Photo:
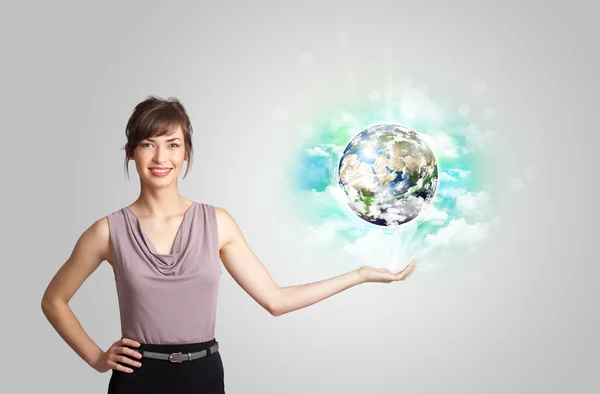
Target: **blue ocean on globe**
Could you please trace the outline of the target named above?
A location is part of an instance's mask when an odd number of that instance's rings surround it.
[[[347,145],[340,159],[338,170],[338,183],[345,193],[347,206],[359,217],[369,223],[381,226],[398,226],[415,219],[434,197],[438,184],[438,165],[434,153],[420,134],[405,126],[397,124],[379,124],[370,127],[357,134]]]

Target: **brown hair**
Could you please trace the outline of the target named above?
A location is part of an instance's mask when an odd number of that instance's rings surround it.
[[[165,100],[159,97],[149,96],[143,101],[137,104],[132,114],[127,123],[125,133],[127,138],[127,142],[124,147],[125,153],[125,171],[129,180],[128,166],[128,162],[133,159],[133,152],[142,140],[155,136],[162,136],[168,134],[172,134],[177,130],[177,126],[181,127],[184,137],[184,141],[186,152],[186,157],[188,164],[183,179],[190,168],[193,155],[192,137],[193,131],[189,118],[184,107],[178,99],[171,97]]]

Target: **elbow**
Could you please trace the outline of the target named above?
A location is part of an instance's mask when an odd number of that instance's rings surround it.
[[[277,317],[282,315],[285,313],[278,311],[280,310],[273,310],[275,311],[271,311],[271,315],[275,317]]]
[[[275,317],[283,315],[285,312],[283,308],[283,305],[281,301],[279,296],[273,298],[274,300],[269,305],[269,306],[268,310],[271,315]]]
[[[280,310],[276,305],[272,304],[268,309],[268,311],[272,316],[276,317],[281,315],[282,314],[280,311]]]
[[[51,308],[51,301],[50,303],[47,299],[43,298],[41,301],[41,309],[45,316],[46,315],[47,317],[48,313],[48,312]]]
[[[45,315],[47,316],[49,312],[53,311],[57,305],[63,301],[51,299],[47,297],[43,297],[40,304],[42,310]],[[66,301],[65,304],[69,304]]]
[[[268,307],[267,309],[270,314],[275,317],[285,314],[282,310],[281,293],[281,287],[277,286],[275,290],[272,291],[269,298],[270,302],[268,302]]]
[[[49,292],[48,287],[42,296],[40,302],[40,306],[43,312],[45,313],[50,309],[52,308],[55,303],[55,296]]]

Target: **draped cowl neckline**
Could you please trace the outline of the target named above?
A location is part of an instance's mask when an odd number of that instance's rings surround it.
[[[196,211],[197,204],[195,200],[184,214],[182,221],[178,229],[171,249],[171,253],[167,254],[158,253],[155,247],[143,230],[140,222],[136,215],[127,207],[122,208],[126,217],[134,238],[140,249],[150,263],[163,275],[177,275],[179,271],[178,265],[189,242],[190,225],[193,222]]]

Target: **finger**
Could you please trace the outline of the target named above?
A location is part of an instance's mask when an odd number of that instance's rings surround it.
[[[405,279],[409,277],[416,269],[418,267],[414,266],[413,266],[410,271],[409,271],[405,277]]]
[[[122,354],[126,354],[134,357],[140,359],[142,358],[142,354],[139,352],[129,348],[123,347],[121,353]]]
[[[406,268],[402,270],[392,274],[392,277],[393,275],[394,279],[396,279],[402,275],[402,274],[406,272]]]
[[[119,354],[123,354],[130,355],[134,357],[139,359],[143,357],[142,356],[141,353],[127,347],[118,347],[116,353]]]
[[[416,268],[416,266],[411,266],[413,267],[408,267],[403,270],[396,275],[396,280],[405,280]]]
[[[119,353],[123,353],[135,356],[135,357],[140,358],[143,356],[138,352],[129,348],[130,347],[140,347],[141,345],[139,342],[132,340],[128,338],[122,338],[121,342],[123,346],[121,348],[119,352]]]
[[[129,347],[122,346],[118,348],[118,353],[123,354],[131,355],[137,358],[141,358],[142,356],[140,353],[134,350],[129,348]]]
[[[131,339],[127,338],[122,338],[120,341],[122,346],[126,346],[139,347],[140,345],[140,343]]]
[[[406,267],[405,266],[405,271],[406,271],[410,274],[411,271],[415,268],[416,268],[416,260],[414,257]]]
[[[408,272],[408,270],[413,266],[410,264],[405,267],[405,268],[400,271],[396,272],[396,273],[392,275],[397,276],[398,276],[403,274],[407,272]]]
[[[394,275],[398,275],[402,273],[406,272],[412,268],[416,264],[416,260],[414,259],[413,259],[400,271],[399,271]]]
[[[123,366],[113,361],[109,361],[108,364],[111,368],[119,371],[129,373],[133,373],[133,369]]]
[[[138,367],[142,365],[141,364],[139,361],[135,360],[132,359],[122,355],[118,356],[117,355],[116,361],[120,362],[120,363],[134,366]]]

